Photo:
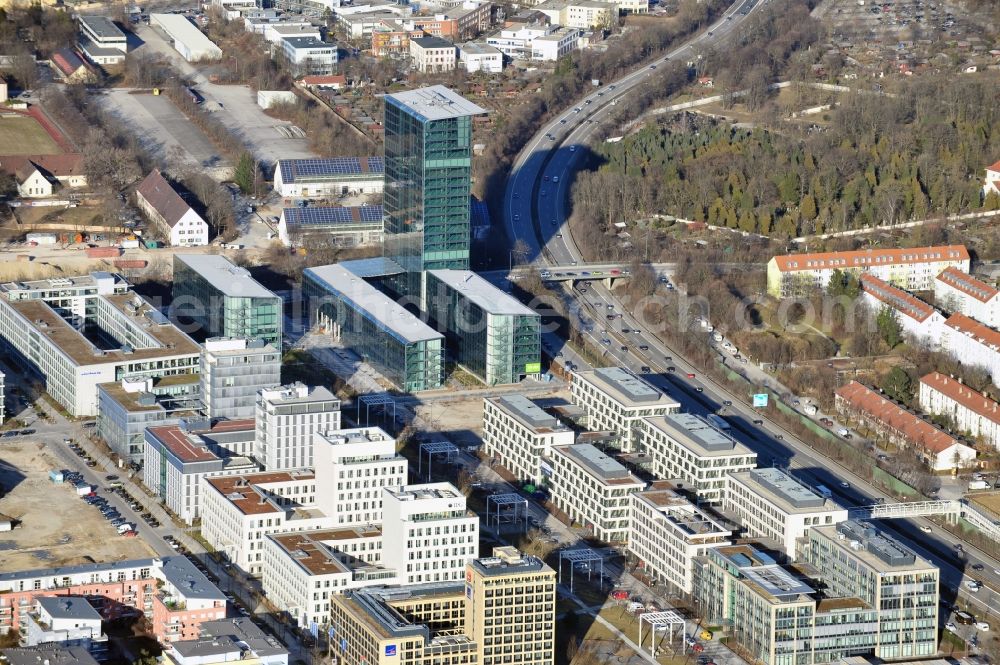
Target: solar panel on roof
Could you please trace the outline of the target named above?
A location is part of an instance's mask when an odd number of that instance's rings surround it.
[[[373,206],[347,207],[334,206],[301,208],[289,208],[285,209],[286,224],[290,226],[331,226],[358,223],[377,223],[381,221],[383,214],[381,205]],[[356,220],[354,211],[358,211]]]

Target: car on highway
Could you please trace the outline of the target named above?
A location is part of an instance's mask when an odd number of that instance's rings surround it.
[[[554,183],[558,183],[559,181],[559,177],[557,176],[552,176],[552,182]]]
[[[569,149],[570,152],[575,152],[576,150],[576,146],[574,145],[572,146],[570,146]]]
[[[932,528],[930,526],[926,525],[922,525],[920,528],[921,531],[925,533],[930,533],[932,532]]]
[[[554,236],[558,239],[560,239],[564,236],[560,233],[558,233]],[[574,264],[575,266],[575,263]]]
[[[638,348],[642,351],[648,351],[649,349],[648,345],[640,345]]]
[[[606,338],[602,338],[601,342],[605,345],[610,345],[611,342],[610,339]]]
[[[842,481],[839,483],[840,487],[845,489],[850,488],[850,484],[846,481]]]
[[[731,400],[724,400],[723,403],[723,405],[728,406],[732,406],[732,404],[733,404]]]
[[[688,379],[692,379],[696,377],[696,374],[692,372],[690,372],[686,374],[686,376]]]
[[[984,570],[984,565],[980,563],[976,563],[971,566],[972,570],[980,571]]]
[[[641,366],[640,368],[640,372],[645,373],[650,373],[652,369],[648,366]]]
[[[673,372],[677,369],[673,366],[669,366],[666,368],[668,372]]]
[[[704,388],[700,386],[696,386],[698,387],[695,387],[696,392],[702,393],[704,392]]]

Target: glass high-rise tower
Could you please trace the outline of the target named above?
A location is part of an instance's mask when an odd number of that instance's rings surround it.
[[[422,296],[423,271],[434,269],[468,269],[470,249],[470,206],[472,117],[487,111],[443,86],[438,85],[385,96],[384,255],[398,263],[405,272],[392,285],[402,295],[418,298]]]

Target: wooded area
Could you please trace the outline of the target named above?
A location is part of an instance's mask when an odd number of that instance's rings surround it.
[[[892,95],[865,93],[843,94],[840,106],[830,112],[833,121],[825,130],[803,134],[794,130],[738,129],[728,123],[688,113],[650,124],[620,142],[598,146],[598,169],[581,175],[574,189],[574,214],[607,230],[613,223],[661,213],[778,237],[786,237],[852,229],[980,208],[1000,209],[1000,199],[980,200],[982,169],[1000,156],[1000,110],[995,103],[997,80],[926,76],[909,82]]]

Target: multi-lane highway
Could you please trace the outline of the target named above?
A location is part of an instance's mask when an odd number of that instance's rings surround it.
[[[723,40],[767,1],[759,4],[737,3],[713,26],[667,54],[620,79],[596,89],[539,130],[517,158],[505,194],[505,221],[512,242],[518,238],[529,246],[537,268],[554,272],[565,272],[583,261],[567,226],[566,205],[573,175],[586,145],[620,98],[648,81],[655,72],[651,69],[673,59],[690,59],[700,47]],[[706,377],[652,334],[645,323],[634,319],[608,290],[599,283],[590,283],[589,289],[569,288],[582,318],[589,322],[591,340],[615,357],[615,362],[639,371],[649,367],[648,377],[679,399],[684,409],[698,414],[724,410],[734,424],[735,434],[759,453],[762,465],[781,465],[807,482],[824,484],[836,491],[838,500],[848,506],[872,505],[877,499],[893,500],[832,460],[819,456],[789,432],[754,411],[743,399]],[[978,614],[1000,613],[1000,563],[966,544],[959,552],[960,541],[925,519],[884,521],[883,525],[925,557],[941,567],[943,596],[953,601],[957,590]],[[989,585],[974,593],[962,586],[971,577]],[[608,311],[623,315],[607,321]]]

